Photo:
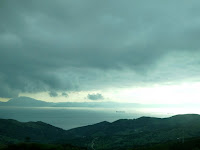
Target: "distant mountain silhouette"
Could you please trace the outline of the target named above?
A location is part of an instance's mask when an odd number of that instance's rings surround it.
[[[55,103],[51,102],[47,102],[27,97],[19,97],[11,99],[9,101],[5,102],[0,102],[0,106],[9,106],[26,107],[105,107],[112,107],[110,108],[117,107],[140,107],[141,105],[142,104],[130,103],[132,104],[126,103],[108,102],[59,102]]]
[[[0,102],[0,106],[25,107],[88,107],[93,108],[97,107],[106,108],[116,108],[116,113],[125,113],[125,111],[121,111],[117,109],[119,108],[169,108],[179,108],[186,107],[183,103],[183,105],[179,104],[146,104],[132,103],[128,103],[110,102],[107,101],[103,102],[92,102],[94,101],[88,102],[47,102],[27,97],[18,97],[16,98],[10,99],[9,101],[5,102]],[[199,104],[193,105],[195,104],[187,105],[187,107],[193,108],[195,108],[193,107],[199,108],[200,106]]]
[[[42,101],[27,97],[19,97],[11,99],[7,102],[2,102],[1,101],[0,106],[11,106],[26,107],[47,107],[53,104],[51,103]]]
[[[80,146],[86,147],[95,141],[95,147],[98,149],[109,149],[126,148],[135,147],[152,143],[161,143],[169,141],[175,141],[179,142],[187,138],[198,137],[200,134],[200,116],[196,114],[188,114],[184,115],[178,115],[167,118],[161,118],[143,117],[136,119],[121,119],[111,123],[105,121],[92,125],[76,128],[69,130],[64,130],[50,125],[42,122],[32,122],[24,123],[13,120],[0,119],[0,143],[22,141],[29,136],[32,141],[47,142],[67,143]]]

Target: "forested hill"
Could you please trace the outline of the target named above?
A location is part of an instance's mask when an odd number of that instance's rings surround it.
[[[50,125],[42,122],[30,122],[24,123],[13,120],[0,119],[0,143],[13,143],[28,140],[32,142],[62,143],[66,143],[71,144],[78,146],[87,147],[93,142],[95,149],[113,149],[124,148],[139,147],[143,145],[155,143],[163,143],[169,141],[180,141],[184,138],[185,139],[194,137],[198,137],[200,134],[200,116],[195,114],[188,114],[184,115],[180,115],[174,116],[167,118],[161,118],[143,117],[136,119],[122,119],[111,123],[107,122],[102,122],[92,125],[77,128],[69,130],[64,130]]]
[[[28,139],[35,142],[50,142],[58,140],[62,138],[66,138],[66,131],[60,128],[58,128],[40,121],[36,122],[29,122],[23,123],[25,122],[19,122],[15,120],[9,119],[0,119],[0,142],[6,142],[10,143],[19,141],[23,141]]]

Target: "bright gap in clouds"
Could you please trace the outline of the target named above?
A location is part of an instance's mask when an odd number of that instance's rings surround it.
[[[157,85],[150,87],[145,87],[131,88],[125,89],[115,93],[115,99],[120,102],[131,102],[135,103],[154,104],[185,104],[189,103],[192,104],[199,103],[200,95],[200,91],[199,93],[200,87],[200,83],[181,83],[183,84],[173,85]]]
[[[50,97],[48,93],[44,92],[36,94],[25,93],[21,93],[20,96],[26,96],[46,101],[53,102],[102,102],[111,101],[123,103],[128,103],[153,104],[185,104],[185,105],[189,104],[191,105],[200,103],[199,101],[200,97],[200,83],[181,83],[183,84],[171,85],[158,85],[142,87],[120,88],[115,88],[99,91],[92,91],[72,92],[68,93],[68,97],[64,97],[61,93],[58,93],[59,96],[55,97]],[[94,94],[97,93],[101,93],[104,97],[104,99],[100,100],[91,100],[87,98],[88,93],[89,94]]]

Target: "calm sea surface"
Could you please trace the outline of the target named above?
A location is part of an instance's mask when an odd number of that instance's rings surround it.
[[[75,107],[71,108],[67,107],[62,107],[57,108],[53,107],[45,107],[40,108],[36,107],[28,107],[24,108],[20,107],[0,107],[0,118],[7,119],[15,119],[19,121],[25,122],[30,121],[42,121],[61,128],[65,129],[69,129],[82,126],[94,124],[103,121],[107,121],[112,122],[119,119],[130,119],[137,118],[143,116],[164,117],[168,117],[176,114],[176,111],[175,113],[168,111],[163,111],[163,109],[159,110],[160,109],[138,109],[122,108],[116,109],[118,108],[79,108]]]

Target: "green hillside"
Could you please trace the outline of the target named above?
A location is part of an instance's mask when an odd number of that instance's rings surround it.
[[[6,143],[6,142],[10,143],[14,143],[18,141],[23,141],[27,138],[28,138],[32,141],[39,142],[49,142],[56,141],[62,138],[67,137],[66,132],[65,130],[58,128],[48,124],[44,123],[40,121],[36,122],[29,122],[25,123],[19,122],[15,120],[9,119],[0,119],[0,142],[2,143]]]
[[[200,137],[196,137],[198,138],[192,138],[179,141],[171,141],[163,143],[155,144],[151,144],[143,146],[136,148],[131,148],[128,150],[200,150]]]
[[[107,122],[102,122],[92,125],[77,128],[69,130],[64,130],[50,125],[42,122],[30,122],[24,123],[13,120],[0,119],[0,142],[3,144],[17,143],[25,141],[41,143],[67,144],[71,144],[80,147],[86,147],[91,148],[92,146],[95,150],[102,149],[121,149],[138,148],[145,145],[154,144],[160,144],[165,143],[170,141],[179,142],[183,140],[200,136],[200,116],[195,114],[188,114],[186,115],[179,115],[167,118],[161,118],[143,117],[136,119],[122,119],[111,123]]]
[[[114,149],[123,148],[136,147],[147,144],[152,143],[161,143],[174,140],[181,139],[184,135],[184,138],[188,138],[200,136],[200,116],[193,114],[189,114],[187,115],[179,115],[168,118],[160,118],[142,117],[137,119],[129,120],[125,119],[116,121],[112,123],[104,122],[93,125],[78,128],[70,130],[69,131],[72,135],[76,135],[81,140],[75,140],[70,142],[80,145],[85,145],[85,141],[81,142],[83,138],[82,137],[99,138],[95,142],[96,149],[109,149],[116,148]]]

